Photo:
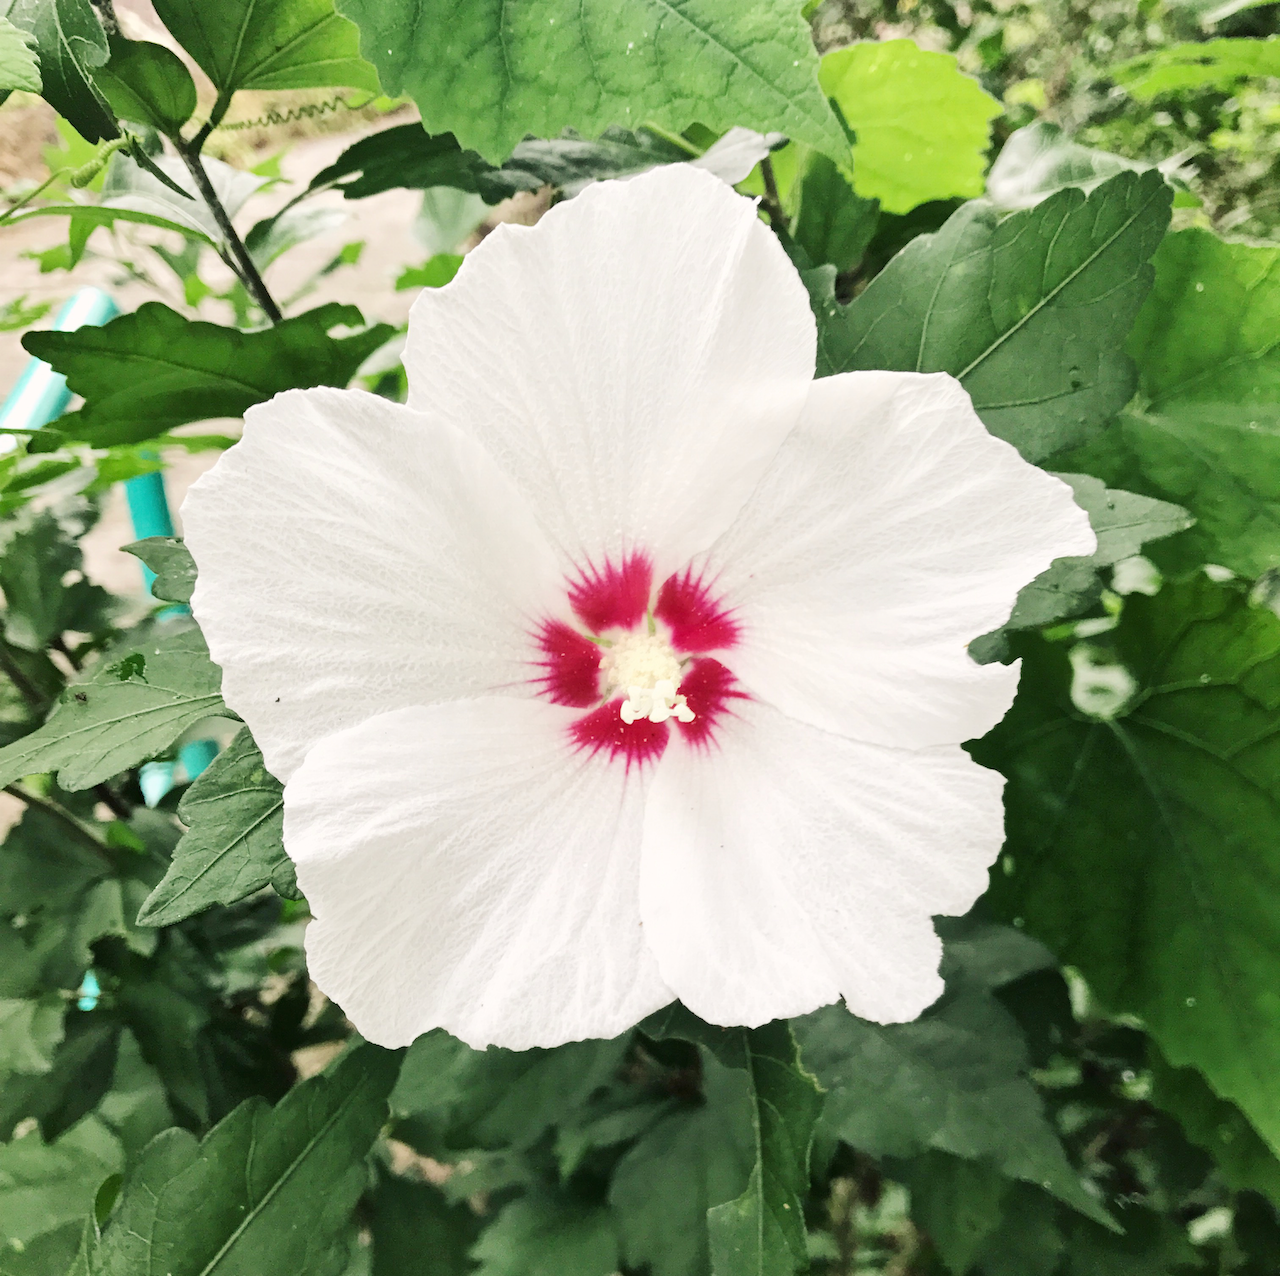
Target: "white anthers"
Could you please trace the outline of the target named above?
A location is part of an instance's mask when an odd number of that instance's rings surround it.
[[[673,717],[682,722],[691,722],[695,717],[684,696],[677,693],[681,672],[681,661],[668,641],[658,634],[627,634],[616,640],[602,655],[600,665],[605,678],[606,694],[625,689],[626,697],[619,708],[622,721],[628,724],[645,718],[654,723],[661,723]]]

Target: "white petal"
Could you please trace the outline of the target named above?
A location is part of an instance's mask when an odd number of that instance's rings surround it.
[[[720,138],[698,159],[690,161],[694,167],[703,168],[732,186],[744,181],[758,163],[764,159],[776,145],[782,144],[783,135],[776,133],[764,135],[740,126],[735,126]]]
[[[943,991],[937,969],[941,950],[930,916],[963,913],[982,892],[1003,838],[1002,779],[953,746],[912,751],[860,743],[819,731],[758,702],[748,702],[719,724],[711,748],[694,751],[675,739],[657,767],[645,813],[640,912],[664,980],[690,1009],[711,1023],[752,1025],[805,1013],[843,996],[852,1012],[882,1023],[913,1019]]]
[[[946,374],[863,372],[816,380],[803,416],[739,518],[709,555],[717,590],[743,627],[743,642],[726,661],[749,688],[793,717],[853,738],[905,748],[957,742],[982,735],[1006,713],[1016,691],[1018,668],[975,664],[966,644],[1006,622],[1018,591],[1059,556],[1090,554],[1097,542],[1066,484],[1023,461],[1014,448],[988,434],[960,385]]]
[[[249,725],[272,773],[286,780],[313,741],[390,708],[525,687],[530,676],[529,619],[564,594],[553,554],[522,497],[472,440],[419,414],[363,392],[320,389],[288,392],[248,412],[243,439],[192,487],[182,509],[186,539],[199,568],[193,606],[215,661],[224,668],[223,696]]]
[[[285,789],[285,839],[315,918],[305,935],[310,974],[367,1038],[392,1048],[440,1025],[477,1049],[492,1043],[521,1050],[590,1037],[613,1037],[672,999],[644,943],[638,908],[638,868],[644,788],[636,773],[570,752],[564,733],[574,711],[535,701],[489,698],[388,713],[316,744]]]
[[[410,404],[432,409],[477,438],[526,492],[556,545],[575,564],[645,548],[656,556],[659,579],[705,547],[728,525],[803,405],[814,366],[815,329],[805,289],[773,235],[759,222],[754,205],[702,170],[676,163],[623,182],[600,182],[548,212],[534,228],[501,225],[467,256],[454,282],[441,289],[423,290],[411,314],[406,355]]]

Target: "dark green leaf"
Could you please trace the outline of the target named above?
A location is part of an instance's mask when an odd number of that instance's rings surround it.
[[[986,425],[1033,461],[1084,440],[1114,415],[1132,396],[1136,377],[1122,342],[1151,284],[1149,260],[1166,228],[1172,196],[1159,173],[1119,173],[1086,197],[1076,189],[1061,190],[1033,208],[1004,217],[981,200],[962,207],[937,234],[915,238],[848,307],[819,314],[819,373],[875,368],[914,371],[946,371],[961,379]]]
[[[181,540],[172,537],[154,536],[122,546],[121,550],[138,557],[155,576],[151,588],[152,596],[162,600],[189,604],[196,580],[196,564]]]
[[[1280,348],[1276,335],[1280,317],[1280,248],[1224,242],[1206,231],[1192,229],[1169,235],[1156,255],[1156,285],[1135,326],[1129,347],[1138,362],[1142,408],[1124,415],[1117,429],[1069,460],[1109,482],[1186,505],[1198,525],[1181,540],[1187,565],[1213,561],[1251,577],[1280,564]]]
[[[912,1024],[880,1025],[858,1019],[836,1004],[795,1022],[803,1057],[827,1091],[821,1126],[829,1134],[872,1156],[905,1159],[933,1150],[970,1160],[987,1160],[1008,1177],[1036,1184],[1092,1218],[1107,1219],[1094,1198],[1085,1192],[1026,1074],[1026,1046],[1016,1023],[991,991],[1051,960],[1041,947],[1012,931],[991,926],[967,931],[958,927],[953,941],[950,936],[943,971],[948,983],[946,995]]]
[[[8,1247],[0,1250],[0,1276],[62,1276],[74,1259],[80,1247],[83,1229],[78,1222],[70,1222],[52,1231],[43,1233],[24,1245],[20,1251]]]
[[[108,60],[108,43],[103,27],[89,0],[0,0],[0,15],[33,38],[43,83],[41,95],[91,143],[118,137],[120,132],[103,99],[92,86],[90,74]]]
[[[1171,1064],[1197,1066],[1218,1093],[1238,1104],[1273,1146],[1280,1146],[1274,1079],[1280,1069],[1280,1021],[1269,954],[1280,948],[1280,763],[1274,717],[1280,704],[1280,620],[1202,577],[1178,586],[1166,585],[1155,598],[1131,597],[1113,635],[1121,693],[1112,700],[1114,717],[1094,717],[1077,707],[1069,653],[1034,637],[1019,644],[1023,671],[1019,696],[1005,721],[971,750],[977,760],[1006,774],[1007,849],[992,883],[992,904],[1044,940],[1063,961],[1077,966],[1106,1006],[1141,1016]],[[1087,672],[1087,649],[1073,663]]]
[[[1104,1230],[1081,1219],[1070,1219],[1066,1245],[1068,1260],[1063,1276],[1168,1276],[1188,1270],[1197,1264],[1197,1256],[1180,1221],[1136,1205],[1123,1213],[1124,1234],[1120,1235]]]
[[[1057,1276],[1064,1243],[1057,1221],[1058,1209],[1051,1197],[1028,1184],[1016,1182],[1008,1184],[1001,1202],[1000,1217],[995,1227],[987,1236],[978,1259],[978,1270],[982,1276]]]
[[[479,1264],[475,1276],[611,1276],[618,1266],[618,1242],[608,1210],[599,1206],[587,1206],[547,1196],[540,1195],[523,1198],[507,1206],[485,1230],[471,1252]]]
[[[824,55],[819,78],[823,89],[838,105],[855,138],[853,153],[854,188],[865,198],[878,200],[888,212],[903,213],[927,201],[955,196],[969,197],[981,195],[991,120],[1002,112],[1000,104],[982,89],[977,80],[960,72],[953,54],[924,51],[909,39],[859,42]]]
[[[1003,1221],[1002,1203],[1010,1184],[997,1167],[983,1161],[972,1161],[933,1151],[893,1168],[893,1176],[910,1189],[912,1220],[929,1236],[948,1270],[958,1276],[966,1276]]]
[[[110,61],[93,73],[93,80],[118,117],[150,126],[167,136],[176,136],[197,108],[197,97],[194,81],[182,60],[171,50],[158,44],[115,37],[110,40]]]
[[[846,175],[832,160],[818,152],[808,151],[789,196],[795,208],[792,234],[814,264],[831,263],[840,272],[852,269],[860,262],[875,232],[879,218],[879,202],[855,194]]]
[[[14,89],[36,93],[41,91],[42,84],[38,59],[33,51],[34,40],[28,32],[17,27],[5,17],[0,17],[0,94],[6,95]]]
[[[85,398],[85,406],[54,423],[58,434],[101,446],[142,441],[189,422],[243,414],[247,408],[288,388],[347,384],[361,363],[393,333],[388,325],[377,325],[356,335],[334,338],[327,333],[342,324],[353,328],[364,322],[355,307],[331,303],[259,332],[246,332],[185,318],[160,303],[150,302],[102,327],[85,327],[72,332],[29,333],[23,340],[26,348],[67,376],[69,387]]]
[[[276,90],[338,85],[378,92],[378,81],[373,68],[359,57],[357,32],[350,22],[335,13],[332,0],[222,0],[211,6],[199,0],[156,0],[155,8],[162,21],[208,75],[220,93],[214,115],[218,120],[234,92],[240,89]]]
[[[87,1270],[97,1276],[135,1276],[140,1271],[172,1273],[176,1276],[229,1276],[233,1273],[305,1273],[314,1259],[325,1255],[344,1227],[367,1178],[363,1159],[386,1116],[386,1097],[395,1081],[400,1055],[366,1044],[348,1053],[332,1069],[294,1088],[272,1109],[259,1098],[241,1105],[199,1142],[183,1131],[171,1130],[153,1140],[126,1179],[114,1214],[88,1256]]]
[[[298,899],[292,863],[285,854],[283,843],[283,785],[266,771],[262,756],[245,727],[190,787],[179,805],[179,817],[190,827],[176,848],[165,878],[148,898],[139,915],[139,925],[169,926],[214,904],[232,904],[270,884],[282,894]]]
[[[467,1204],[453,1204],[433,1185],[393,1177],[384,1171],[379,1173],[377,1185],[368,1202],[373,1249],[372,1276],[461,1276],[469,1270],[467,1253],[480,1230],[481,1221]]]
[[[52,1066],[54,1052],[63,1035],[63,1007],[59,997],[47,995],[39,998],[0,998],[0,1073],[46,1074]]]
[[[28,774],[57,771],[61,787],[70,791],[86,788],[165,751],[185,730],[203,718],[226,713],[220,697],[221,670],[211,662],[199,630],[187,628],[148,641],[136,652],[145,658],[141,672],[102,660],[89,681],[70,685],[48,722],[36,731],[0,751],[0,783],[7,784]]]
[[[377,66],[385,93],[412,95],[429,130],[454,132],[460,143],[497,163],[527,135],[554,136],[567,126],[593,136],[611,125],[637,125],[647,120],[676,133],[697,121],[718,132],[738,124],[766,132],[777,129],[837,156],[848,146],[817,83],[817,59],[808,25],[787,0],[744,0],[732,6],[674,6],[655,0],[533,0],[514,9],[488,3],[460,13],[447,0],[342,0],[338,7],[361,28],[361,49]]]

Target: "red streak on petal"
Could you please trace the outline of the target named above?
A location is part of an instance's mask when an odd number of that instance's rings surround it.
[[[645,719],[629,724],[623,722],[620,716],[620,701],[614,700],[577,719],[570,729],[574,744],[595,754],[604,750],[611,758],[623,760],[628,771],[632,766],[658,761],[670,740],[668,723],[652,723]]]
[[[561,621],[547,620],[541,626],[536,638],[544,658],[535,662],[544,672],[534,680],[541,685],[542,693],[555,703],[572,707],[584,708],[594,704],[600,699],[600,649],[592,642]]]
[[[684,572],[674,574],[665,581],[660,590],[654,615],[670,628],[672,644],[678,651],[701,652],[734,646],[740,635],[740,628],[728,609],[715,599],[705,584],[694,577],[692,568],[686,568]]]
[[[631,628],[639,622],[647,611],[652,583],[652,561],[643,552],[634,552],[625,556],[619,566],[606,561],[603,571],[590,565],[580,571],[579,579],[568,584],[569,603],[583,623],[595,634],[611,628]]]
[[[738,689],[737,681],[728,669],[717,660],[707,658],[693,660],[682,675],[679,690],[695,715],[692,722],[679,724],[685,740],[697,747],[708,747],[712,741],[716,727],[722,717],[733,714],[732,701],[750,699],[746,693]]]

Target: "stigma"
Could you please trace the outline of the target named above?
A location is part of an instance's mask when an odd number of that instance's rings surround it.
[[[629,724],[645,719],[654,723],[661,723],[673,718],[686,724],[696,717],[678,690],[681,674],[681,661],[666,638],[656,633],[632,633],[621,636],[605,649],[599,665],[605,678],[607,694],[625,693],[619,709],[622,722]]]

